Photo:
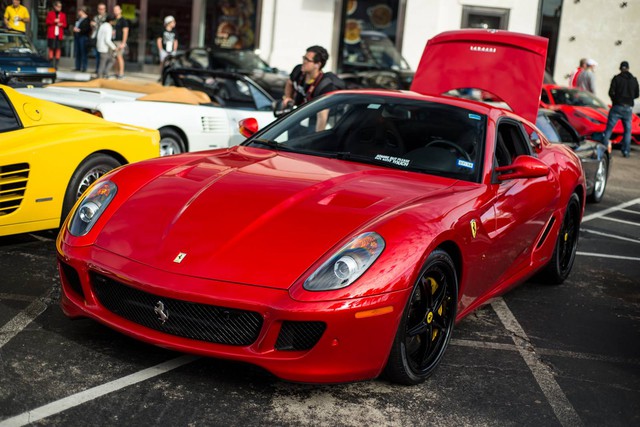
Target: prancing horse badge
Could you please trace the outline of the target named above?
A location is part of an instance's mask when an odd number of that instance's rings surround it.
[[[186,256],[188,254],[180,252],[175,258],[173,261],[175,263],[181,263]]]
[[[477,223],[475,219],[472,219],[470,222],[472,236],[475,240],[475,238],[477,234]]]

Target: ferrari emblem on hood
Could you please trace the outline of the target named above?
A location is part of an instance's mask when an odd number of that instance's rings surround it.
[[[186,256],[188,254],[180,252],[174,259],[173,262],[176,263],[181,263]]]
[[[475,240],[475,238],[477,234],[477,223],[475,219],[472,219],[470,222],[472,236]]]

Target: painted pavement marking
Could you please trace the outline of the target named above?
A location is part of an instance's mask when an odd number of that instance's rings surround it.
[[[582,223],[603,217],[613,212],[619,211],[627,208],[631,206],[636,204],[640,204],[640,198],[635,199],[610,208],[588,215],[583,217]]]
[[[583,426],[582,421],[576,411],[555,379],[550,367],[543,363],[538,356],[535,349],[521,326],[502,298],[498,298],[491,303],[492,308],[497,314],[506,330],[509,331],[518,351],[531,371],[548,402],[562,426]]]
[[[67,397],[50,403],[7,419],[0,422],[0,427],[11,427],[22,426],[33,423],[71,408],[113,392],[149,379],[165,373],[185,365],[200,358],[197,356],[185,355],[167,361],[116,380],[74,394]]]

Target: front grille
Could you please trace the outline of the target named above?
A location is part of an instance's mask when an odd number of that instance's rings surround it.
[[[326,323],[318,321],[299,322],[291,321],[284,321],[275,346],[276,350],[287,351],[292,351],[309,350],[319,341],[326,328]]]
[[[191,302],[158,296],[132,288],[102,275],[92,272],[91,277],[94,290],[99,302],[107,309],[115,314],[133,322],[154,330],[173,335],[213,343],[241,346],[251,345],[256,340],[261,329],[263,320],[259,313]],[[166,317],[165,321],[161,320]]]
[[[24,197],[27,185],[29,174],[29,165],[26,163],[21,163],[17,164],[0,166],[0,216],[6,215],[13,212],[18,209]]]

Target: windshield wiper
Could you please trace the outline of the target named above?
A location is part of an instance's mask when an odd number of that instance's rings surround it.
[[[257,144],[269,147],[278,150],[289,151],[293,151],[288,147],[274,141],[265,139],[258,138],[251,141],[250,140],[250,144]]]

